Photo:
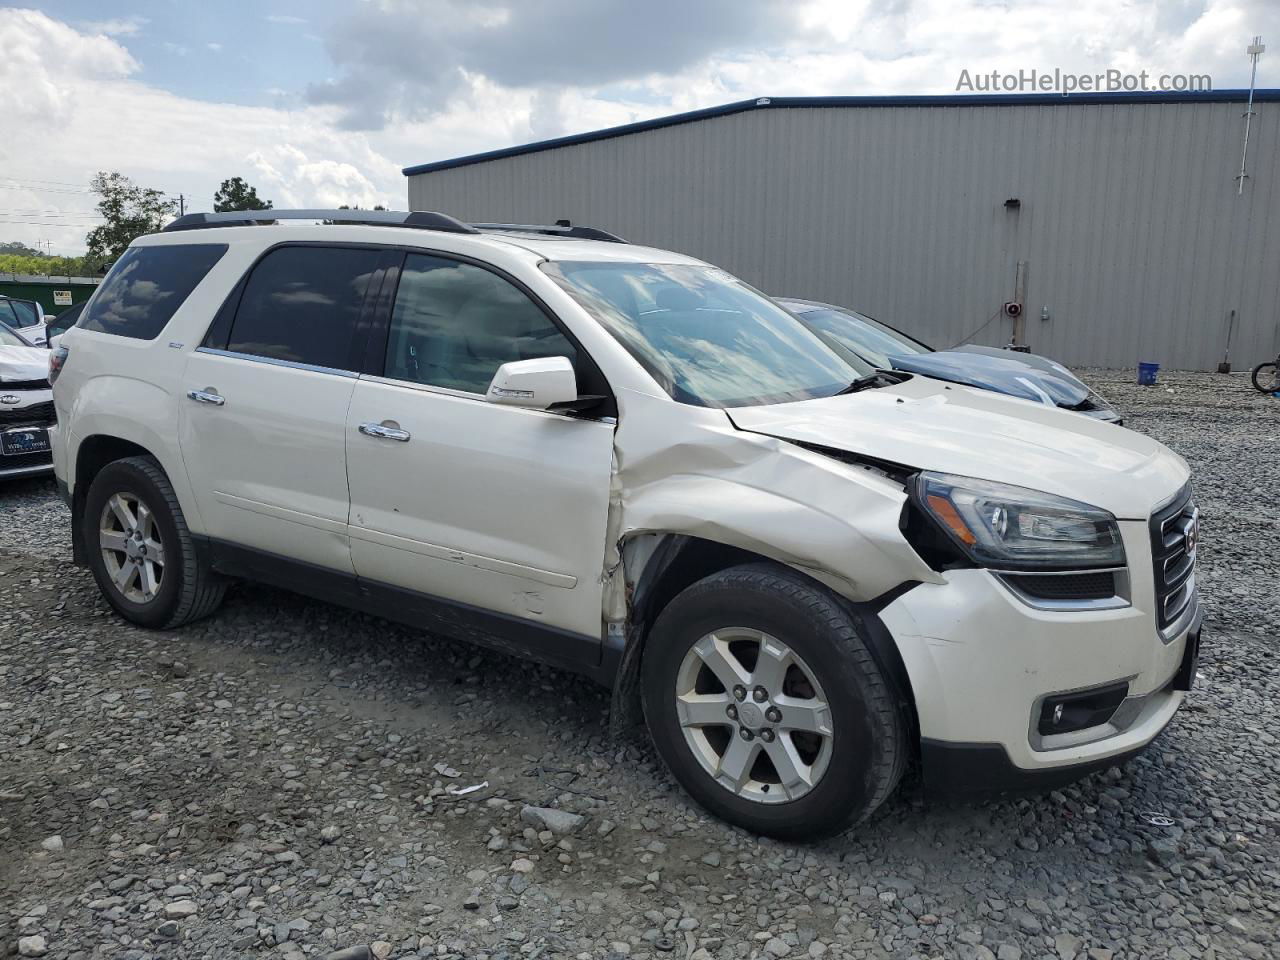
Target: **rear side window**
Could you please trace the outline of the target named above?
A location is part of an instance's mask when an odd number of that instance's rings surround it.
[[[249,276],[233,320],[227,349],[234,352],[333,369],[355,369],[352,355],[355,330],[371,275],[376,271],[382,252],[374,249],[312,247],[281,247],[266,254]]]
[[[229,248],[224,244],[184,244],[130,248],[115,264],[82,315],[78,326],[83,329],[146,340],[156,337],[193,290]]]
[[[40,323],[40,315],[36,305],[33,301],[19,300],[10,300],[9,304],[14,313],[17,327],[29,327]]]

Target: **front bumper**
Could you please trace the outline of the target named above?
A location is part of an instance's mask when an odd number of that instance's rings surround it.
[[[1197,616],[1187,638],[1180,670],[1162,690],[1146,698],[1155,707],[1142,726],[1151,736],[1134,746],[1065,765],[1027,769],[1016,766],[1003,745],[988,743],[959,743],[924,738],[920,744],[924,788],[933,795],[958,799],[971,799],[1003,794],[1042,792],[1069,784],[1089,774],[1120,765],[1144,751],[1167,726],[1186,692],[1194,681],[1201,640],[1200,616]]]
[[[1106,609],[1042,610],[1023,602],[987,570],[948,570],[945,584],[921,584],[899,596],[879,612],[899,651],[912,686],[919,722],[926,781],[956,793],[955,784],[971,779],[979,787],[988,780],[998,791],[1025,780],[1028,786],[1074,778],[1143,750],[1168,724],[1184,698],[1177,681],[1200,634],[1198,611],[1170,636],[1162,637],[1156,628],[1152,577],[1139,558],[1151,555],[1143,546],[1145,523],[1121,522],[1130,561],[1129,605]],[[1045,736],[1038,729],[1046,699],[1125,684],[1124,699],[1109,721],[1066,734]]]
[[[0,407],[0,432],[19,431],[25,428],[35,428],[51,430],[56,424],[53,407],[52,392],[47,386],[42,389],[27,389],[17,386],[7,390],[0,384],[0,392],[5,394],[5,405]],[[31,453],[5,454],[0,450],[0,480],[49,474],[53,471],[52,449]]]
[[[3,467],[3,461],[0,461],[0,480],[15,479],[25,477],[53,475],[53,465],[51,459],[49,462],[32,464],[14,467]]]

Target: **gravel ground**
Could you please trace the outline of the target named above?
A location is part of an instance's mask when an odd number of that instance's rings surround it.
[[[215,618],[175,633],[138,631],[108,612],[87,572],[71,567],[66,514],[50,482],[10,483],[0,495],[0,955],[94,958],[281,956],[535,958],[957,957],[961,958],[1274,957],[1280,929],[1280,686],[1273,643],[1280,618],[1279,402],[1252,393],[1242,377],[1166,373],[1159,388],[1136,388],[1127,373],[1088,374],[1130,417],[1131,425],[1168,443],[1192,462],[1204,519],[1201,576],[1208,619],[1200,685],[1167,734],[1131,764],[1045,796],[967,806],[926,803],[911,783],[869,824],[837,840],[800,848],[759,839],[709,819],[672,785],[643,741],[609,738],[606,692],[583,680],[257,586],[238,586]],[[583,817],[525,811],[526,804]]]

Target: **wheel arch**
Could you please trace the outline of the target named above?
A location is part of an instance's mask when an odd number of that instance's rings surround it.
[[[911,743],[918,745],[918,722],[914,692],[900,651],[878,614],[883,607],[917,584],[909,580],[872,600],[861,602],[849,600],[804,570],[749,550],[691,535],[668,533],[629,536],[620,547],[627,587],[628,609],[624,644],[612,681],[611,725],[617,733],[641,723],[639,680],[643,653],[651,627],[665,606],[687,587],[708,576],[736,566],[762,563],[784,568],[808,580],[814,587],[827,593],[849,612],[860,626],[878,666],[893,685],[911,732]]]
[[[79,441],[75,448],[73,466],[73,482],[71,486],[72,534],[73,563],[80,566],[87,565],[87,557],[80,533],[88,491],[94,479],[101,470],[112,462],[136,456],[146,456],[155,460],[180,495],[179,486],[185,478],[181,474],[177,476],[152,449],[136,440],[112,433],[91,433]]]

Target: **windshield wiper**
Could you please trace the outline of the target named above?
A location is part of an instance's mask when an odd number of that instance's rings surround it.
[[[888,382],[880,373],[875,373],[870,375],[862,377],[854,381],[836,393],[835,395],[842,395],[855,393],[865,389],[873,388],[883,386]]]

